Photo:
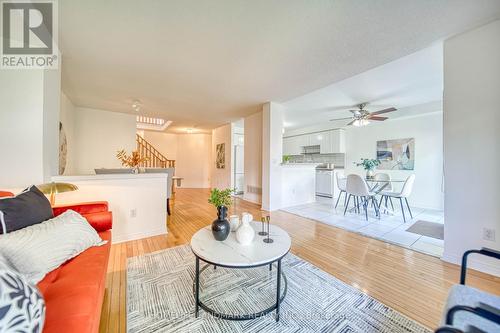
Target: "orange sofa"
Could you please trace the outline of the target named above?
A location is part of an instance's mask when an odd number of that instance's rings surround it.
[[[76,211],[86,218],[102,239],[109,242],[104,245],[90,248],[46,275],[43,280],[38,283],[38,287],[43,295],[46,305],[46,315],[43,333],[69,332],[76,333],[93,333],[99,331],[100,318],[106,283],[107,268],[111,244],[112,213],[108,209],[108,202],[92,202],[79,204],[53,207],[55,217],[69,209]],[[0,196],[13,195],[8,192],[1,192]]]

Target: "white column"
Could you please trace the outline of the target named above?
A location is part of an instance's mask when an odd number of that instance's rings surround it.
[[[444,44],[444,116],[445,232],[443,260],[459,264],[463,251],[485,247],[500,249],[500,176],[498,167],[500,163],[500,114],[499,110],[500,100],[500,19],[486,25],[446,40]],[[500,276],[500,265],[494,259],[481,256],[470,256],[470,267]]]
[[[262,142],[262,208],[269,211],[276,210],[281,208],[282,184],[281,170],[282,156],[283,112],[285,108],[281,105],[273,102],[269,102],[263,105]]]

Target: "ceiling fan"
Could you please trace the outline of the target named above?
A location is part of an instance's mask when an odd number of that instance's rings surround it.
[[[378,115],[391,112],[398,110],[393,107],[373,112],[368,112],[370,111],[365,110],[367,103],[362,103],[357,106],[359,108],[354,110],[349,110],[353,115],[352,117],[332,119],[329,121],[346,120],[352,120],[346,126],[352,125],[358,127],[367,125],[371,122],[369,120],[381,121],[385,121],[389,117],[378,116]]]

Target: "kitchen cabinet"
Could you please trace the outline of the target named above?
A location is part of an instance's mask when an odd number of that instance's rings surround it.
[[[345,153],[346,150],[345,145],[346,147],[345,140],[345,130],[341,129],[336,129],[338,130],[332,130],[331,133],[331,153]]]
[[[301,138],[297,136],[292,136],[294,137],[289,137],[283,138],[283,155],[300,155],[302,152]]]
[[[288,137],[283,138],[283,155],[299,155],[303,153],[303,147],[308,146],[320,146],[320,154],[345,153],[345,131],[342,129],[335,129],[337,130],[332,130],[312,133]]]

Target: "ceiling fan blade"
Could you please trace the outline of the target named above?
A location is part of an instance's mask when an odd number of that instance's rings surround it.
[[[349,126],[353,124],[356,120],[355,118],[354,120],[353,120],[346,125],[347,126]]]
[[[368,119],[378,121],[383,121],[387,119],[388,119],[388,117],[374,116],[369,116]]]
[[[352,117],[347,117],[345,118],[340,118],[330,119],[330,121],[346,120],[352,119]]]
[[[376,115],[390,112],[396,111],[397,109],[393,107],[389,108],[373,112],[371,112],[372,115]]]

